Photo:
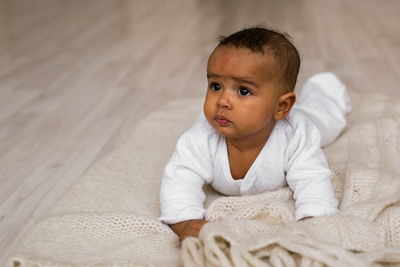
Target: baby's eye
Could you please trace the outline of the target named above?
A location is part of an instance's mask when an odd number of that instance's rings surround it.
[[[240,87],[240,89],[238,91],[240,95],[246,96],[251,95],[251,94],[250,90],[244,87]]]
[[[221,85],[217,83],[211,83],[211,86],[210,86],[213,91],[218,91],[222,89]]]

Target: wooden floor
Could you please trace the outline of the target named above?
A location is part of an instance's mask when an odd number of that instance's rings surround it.
[[[284,0],[280,1],[250,0],[168,0],[0,0],[0,266],[26,230],[40,218],[92,163],[123,142],[141,118],[167,101],[204,95],[206,82],[205,69],[207,58],[215,45],[217,36],[260,23],[290,33],[301,53],[302,65],[298,87],[310,73],[329,70],[339,75],[351,90],[367,93],[376,91],[388,94],[400,95],[400,1],[358,0]]]

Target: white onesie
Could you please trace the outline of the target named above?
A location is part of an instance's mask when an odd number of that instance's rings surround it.
[[[331,143],[340,134],[346,123],[345,114],[351,110],[345,86],[332,73],[321,73],[313,76],[305,83],[299,100],[290,113],[286,118],[277,122],[269,138],[243,179],[234,180],[230,172],[226,141],[208,122],[202,113],[192,127],[181,136],[177,143],[175,151],[165,168],[160,192],[161,210],[160,220],[168,224],[172,224],[191,219],[203,219],[205,215],[205,210],[203,206],[205,195],[202,189],[204,183],[211,184],[214,189],[226,195],[250,195],[279,189],[287,185],[293,190],[296,203],[296,220],[309,216],[317,216],[330,215],[337,213],[338,202],[334,195],[331,180],[331,174],[321,146]]]

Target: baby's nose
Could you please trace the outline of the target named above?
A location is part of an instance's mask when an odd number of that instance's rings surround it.
[[[221,108],[231,108],[231,102],[230,98],[229,93],[225,91],[226,92],[222,92],[219,97],[217,102],[217,106]]]

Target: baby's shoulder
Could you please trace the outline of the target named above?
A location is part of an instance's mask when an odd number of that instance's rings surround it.
[[[196,146],[204,146],[204,148],[212,146],[214,143],[218,142],[219,135],[214,128],[210,125],[205,117],[203,111],[197,118],[189,129],[182,135],[180,139],[184,139],[186,143],[190,143]]]
[[[296,148],[300,146],[303,147],[303,145],[307,146],[311,146],[314,144],[319,144],[320,142],[321,135],[319,130],[312,120],[303,112],[299,109],[293,108],[289,115],[285,119],[285,127],[282,127],[286,130],[285,132],[289,146]]]
[[[210,125],[205,117],[204,113],[202,112],[196,119],[192,125],[187,131],[188,132],[192,134],[211,135],[216,133],[215,129]]]
[[[210,125],[205,117],[204,113],[202,112],[196,119],[192,125],[184,134],[198,139],[198,140],[203,139],[208,139],[218,135],[218,134],[214,128]]]
[[[294,107],[286,118],[282,120],[282,128],[292,135],[304,134],[305,133],[313,132],[317,129],[315,125],[310,118],[306,117],[308,116],[300,110]]]

